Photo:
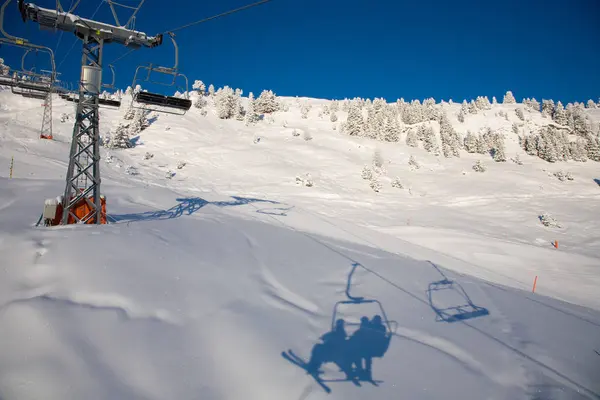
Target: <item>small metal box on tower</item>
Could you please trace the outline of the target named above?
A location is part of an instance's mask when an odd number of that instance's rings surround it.
[[[47,199],[45,202],[44,206],[43,217],[45,219],[54,219],[56,216],[57,209],[58,205],[58,201],[55,199]]]
[[[81,84],[85,92],[97,94],[100,93],[102,78],[102,69],[96,66],[84,65],[81,71]]]

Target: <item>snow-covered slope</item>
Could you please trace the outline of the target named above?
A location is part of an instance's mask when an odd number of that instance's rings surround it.
[[[486,174],[471,172],[471,164],[481,156],[465,154],[459,159],[441,159],[399,143],[382,143],[363,138],[351,138],[332,129],[330,121],[316,118],[316,104],[307,120],[301,118],[297,107],[275,115],[275,122],[247,127],[239,121],[203,117],[194,108],[184,117],[160,115],[141,135],[134,149],[103,152],[103,187],[113,225],[34,228],[45,198],[62,194],[71,125],[55,120],[55,141],[37,139],[42,110],[37,101],[15,98],[2,91],[0,105],[0,233],[0,397],[4,399],[166,399],[297,399],[340,398],[583,399],[600,397],[600,294],[600,240],[598,163],[550,164],[521,153],[524,165],[488,161]],[[351,383],[334,364],[325,364],[322,384],[332,391],[329,395],[305,371],[282,357],[289,349],[306,360],[335,317],[356,323],[362,315],[382,314],[375,303],[344,305],[333,315],[335,302],[346,300],[347,280],[355,264],[351,294],[380,301],[395,333],[384,356],[373,360],[373,382]],[[376,194],[360,176],[364,164],[370,164],[376,148],[382,153],[387,171],[383,190]],[[123,111],[102,110],[102,133],[117,125]],[[560,221],[563,228],[544,228],[536,217],[546,210]],[[569,170],[576,179],[562,183],[542,170]],[[312,174],[313,187],[296,185],[296,175]],[[55,101],[55,115],[72,111],[72,104]],[[406,162],[413,154],[423,167],[413,171]],[[398,176],[407,189],[391,188],[391,179]],[[466,124],[504,123],[498,120],[477,122],[478,114]],[[8,179],[8,166],[14,156],[13,179]],[[124,173],[127,166],[134,166],[138,175]],[[464,320],[452,320],[462,307]],[[177,172],[171,180],[164,177],[168,170]],[[537,274],[536,294],[529,293]],[[509,157],[519,149],[507,147]]]

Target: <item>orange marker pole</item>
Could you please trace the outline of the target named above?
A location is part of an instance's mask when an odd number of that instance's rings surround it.
[[[535,292],[537,281],[538,276],[535,276],[534,282],[533,285],[532,293],[536,293]]]
[[[558,248],[558,241],[556,240],[555,239],[554,246],[557,250]]]

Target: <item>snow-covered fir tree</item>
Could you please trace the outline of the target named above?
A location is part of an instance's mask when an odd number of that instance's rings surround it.
[[[588,133],[586,140],[586,144],[587,156],[590,160],[595,161],[600,161],[600,140],[592,134]]]
[[[194,84],[193,84],[192,88],[197,91],[199,95],[203,96],[205,94],[206,88],[205,84],[200,80],[195,80]]]
[[[516,102],[515,98],[512,92],[511,91],[507,91],[503,99],[503,104],[515,104]]]
[[[553,100],[548,100],[542,99],[542,115],[551,118],[553,114],[555,106]]]
[[[476,100],[475,101],[476,105],[479,110],[487,110],[491,108],[491,104],[487,96],[478,96]]]
[[[136,111],[133,107],[129,106],[126,111],[123,117],[124,120],[133,120],[134,116],[135,118]]]
[[[349,106],[348,115],[344,128],[345,133],[351,136],[361,136],[364,130],[364,122],[361,110],[357,102],[353,101]]]
[[[515,109],[515,113],[520,120],[523,121],[525,120],[523,109],[518,107],[518,108]]]
[[[466,136],[464,140],[464,144],[465,150],[469,153],[477,153],[477,136],[476,136],[470,131],[468,131]]]
[[[494,161],[499,162],[503,162],[507,161],[505,151],[504,138],[503,134],[495,133],[493,137],[494,137],[494,143],[493,147],[491,151]]]
[[[330,112],[338,112],[340,108],[340,105],[338,100],[333,100],[330,105],[329,110],[330,108]]]
[[[400,134],[400,129],[397,118],[393,116],[388,116],[385,123],[384,132],[384,140],[388,142],[398,142]]]
[[[489,147],[486,140],[483,135],[484,134],[479,133],[478,138],[477,136],[476,151],[479,154],[485,154],[489,151]]]
[[[582,162],[586,162],[588,159],[586,146],[587,142],[584,138],[580,137],[575,140],[569,143],[569,148],[570,158],[575,161]]]
[[[255,111],[260,114],[266,114],[275,112],[279,110],[279,103],[275,94],[270,90],[263,90],[260,95],[255,101]]]
[[[301,113],[301,118],[306,119],[308,118],[308,114],[310,111],[312,107],[306,100],[302,105],[300,109]]]
[[[483,163],[479,160],[477,160],[475,164],[474,164],[472,168],[477,172],[481,172],[482,173],[486,171],[486,168]]]
[[[215,88],[213,84],[210,84],[208,88],[208,93],[210,96],[214,96],[215,94]]]
[[[471,100],[470,104],[469,102],[469,107],[468,109],[469,113],[473,114],[477,114],[478,110],[477,103],[476,105],[475,101]]]
[[[424,120],[428,121],[437,120],[438,118],[438,112],[436,108],[436,104],[435,99],[431,98],[429,98],[424,100],[422,106],[423,110],[423,114]]]
[[[461,110],[460,110],[457,116],[457,118],[460,123],[464,123],[465,121],[465,113]]]
[[[571,128],[575,131],[574,133],[581,136],[585,136],[588,131],[589,127],[587,126],[586,119],[585,108],[580,104],[576,104],[578,105],[574,105],[567,110],[568,116],[568,125],[571,120]]]
[[[495,96],[493,96],[492,101],[492,105],[496,105],[498,104],[497,100]]]
[[[120,149],[131,148],[132,144],[129,132],[129,124],[121,122],[118,125],[110,136],[110,139],[106,145],[107,149]]]
[[[406,137],[406,144],[411,147],[418,147],[418,140],[416,131],[413,129],[408,129]]]
[[[203,109],[208,103],[205,97],[206,96],[198,96],[194,102],[194,105],[196,108]]]
[[[332,122],[336,122],[338,119],[337,115],[335,111],[332,111],[330,114],[330,121]]]
[[[432,127],[428,127],[424,129],[423,148],[430,153],[437,155],[439,154],[439,147],[437,139],[434,131]]]
[[[259,115],[255,112],[255,108],[254,107],[255,101],[254,96],[252,92],[250,92],[248,96],[248,104],[247,109],[245,115],[245,122],[246,126],[256,123],[259,119]]]
[[[218,89],[215,95],[215,104],[218,117],[222,119],[228,119],[234,117],[237,111],[237,99],[235,95],[234,90],[228,86]]]
[[[439,124],[440,122],[440,135],[442,146],[442,152],[445,157],[460,157],[460,141],[459,137],[457,133],[453,128],[447,116],[444,112],[440,117]]]
[[[529,107],[533,110],[539,112],[540,110],[540,103],[534,98],[532,98],[529,103]]]
[[[414,156],[415,155],[411,155],[408,162],[408,163],[412,170],[420,169],[420,165]]]
[[[586,108],[593,109],[597,108],[596,103],[591,99],[589,99],[586,104]]]
[[[567,125],[568,123],[568,118],[566,110],[564,108],[563,104],[559,101],[558,101],[555,106],[554,110],[553,111],[553,120],[558,124],[563,125]]]

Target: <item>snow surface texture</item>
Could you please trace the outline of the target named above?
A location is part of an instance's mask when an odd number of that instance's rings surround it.
[[[470,168],[483,155],[462,153],[460,158],[444,159],[404,144],[379,142],[334,131],[330,119],[316,117],[325,100],[287,99],[290,111],[274,113],[274,122],[260,121],[255,124],[219,119],[209,104],[206,117],[194,108],[184,117],[160,115],[138,138],[133,149],[102,151],[103,186],[112,225],[34,228],[46,199],[61,195],[72,126],[55,122],[54,141],[38,140],[42,111],[38,101],[0,95],[0,225],[0,399],[365,399],[595,399],[600,398],[600,240],[598,163],[564,163],[554,166],[524,153],[510,135],[512,121],[494,117],[495,112],[519,105],[495,105],[485,114],[467,115],[463,124],[450,117],[455,130],[507,127],[507,156],[519,153],[524,166],[485,159],[486,173],[478,174]],[[289,349],[306,360],[322,334],[330,330],[333,317],[356,323],[362,315],[382,314],[376,303],[341,305],[332,316],[336,302],[346,300],[346,283],[355,264],[351,294],[380,301],[395,333],[384,356],[373,360],[373,382],[348,382],[334,363],[324,364],[321,386],[302,369],[281,356]],[[376,149],[384,160],[377,194],[360,175],[365,165],[372,165]],[[101,111],[102,134],[117,126],[126,109]],[[56,99],[53,113],[73,115],[73,105]],[[559,220],[562,228],[545,227],[538,217],[546,212]],[[544,170],[569,172],[576,180],[562,182]],[[312,186],[297,185],[296,176],[311,176]],[[310,142],[292,134],[293,130],[311,135]],[[419,170],[408,165],[411,154],[419,162]],[[313,106],[304,119],[300,111],[307,103]],[[14,155],[13,179],[8,179],[9,165]],[[534,276],[538,276],[536,294],[531,293]],[[345,122],[347,114],[340,109],[338,118]],[[391,186],[397,177],[404,189]],[[506,112],[516,122],[516,112]]]

